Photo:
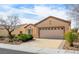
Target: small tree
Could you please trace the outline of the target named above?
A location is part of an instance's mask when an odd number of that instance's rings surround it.
[[[13,37],[12,33],[15,29],[19,23],[19,20],[17,16],[7,16],[7,18],[6,16],[4,20],[4,17],[1,17],[0,20],[0,24],[8,33],[10,39],[14,38]]]
[[[70,46],[73,46],[73,43],[78,37],[77,33],[75,33],[71,31],[66,33],[65,34],[65,40],[70,43]]]

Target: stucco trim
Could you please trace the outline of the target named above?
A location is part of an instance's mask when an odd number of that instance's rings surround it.
[[[23,28],[26,28],[31,25],[35,27],[34,24],[29,24]]]

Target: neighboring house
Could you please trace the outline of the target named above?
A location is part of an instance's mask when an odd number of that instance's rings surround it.
[[[21,30],[24,34],[25,32],[25,28],[24,27],[28,25],[26,24],[21,24],[23,25],[18,25],[14,31],[13,30],[12,34],[17,35],[20,33]],[[5,30],[3,26],[0,26],[0,36],[8,36],[8,32]]]
[[[56,17],[50,16],[41,21],[33,25],[34,24],[30,24],[26,26],[25,27],[25,31],[26,29],[25,33],[28,34],[32,34],[34,36],[32,37],[41,38],[58,38],[59,39],[64,38],[64,33],[70,30],[70,28],[71,22],[69,21],[64,20]]]
[[[13,34],[18,35],[20,32],[25,33],[25,28],[23,27],[27,26],[27,24],[23,24],[18,26],[17,27],[13,32]]]
[[[31,34],[34,36],[32,37],[39,38],[55,38],[59,39],[64,38],[64,33],[70,30],[71,26],[71,22],[69,21],[58,18],[56,17],[50,16],[46,18],[39,22],[35,24],[27,24],[29,25],[25,24],[24,25],[17,27],[19,28],[15,28],[17,29],[12,33],[17,35],[18,33],[19,35],[20,30],[21,31],[25,34]]]
[[[3,26],[0,26],[0,36],[7,36],[8,34],[6,30],[5,30]]]

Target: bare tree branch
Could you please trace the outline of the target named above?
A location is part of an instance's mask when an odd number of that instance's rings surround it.
[[[21,22],[19,22],[19,18],[16,16],[7,16],[7,18],[5,20],[2,16],[0,19],[0,25],[5,29],[6,29],[10,37],[12,37],[12,32],[16,29],[17,25]]]
[[[68,4],[67,7],[69,10],[67,14],[68,14],[73,21],[75,25],[74,26],[76,27],[73,27],[78,29],[79,27],[79,4]]]

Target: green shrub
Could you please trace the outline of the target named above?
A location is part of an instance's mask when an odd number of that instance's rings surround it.
[[[77,33],[72,32],[69,32],[65,33],[65,40],[67,40],[70,44],[70,46],[73,46],[73,41],[78,38],[78,37]]]
[[[19,34],[16,38],[24,42],[28,41],[33,39],[33,36],[32,35],[22,34],[20,36]]]
[[[73,33],[73,37],[76,41],[78,38],[78,33]]]
[[[33,39],[33,36],[31,35],[27,35],[27,40],[29,40]]]

